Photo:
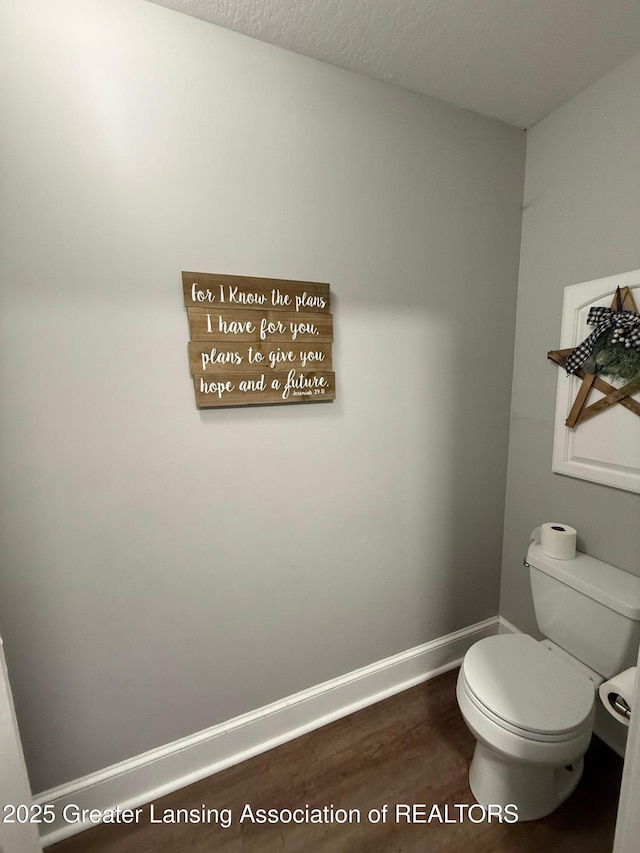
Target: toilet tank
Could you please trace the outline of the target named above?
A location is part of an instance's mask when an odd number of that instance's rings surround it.
[[[579,552],[574,560],[558,560],[545,555],[538,543],[531,542],[525,563],[529,568],[536,619],[541,632],[555,643],[607,679],[637,663],[640,640],[640,578]]]

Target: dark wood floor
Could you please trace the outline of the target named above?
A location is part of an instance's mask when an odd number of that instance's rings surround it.
[[[539,821],[517,824],[492,822],[473,823],[465,817],[461,822],[409,824],[394,818],[396,804],[427,804],[427,814],[433,804],[439,805],[442,818],[457,818],[453,805],[474,803],[466,777],[475,742],[466,728],[455,703],[456,670],[361,711],[157,801],[154,805],[156,819],[167,809],[232,809],[233,824],[227,829],[215,824],[149,824],[149,806],[144,806],[140,825],[101,825],[48,848],[53,853],[316,853],[413,853],[446,851],[472,853],[495,853],[499,851],[523,853],[611,853],[623,761],[595,738],[586,757],[584,777],[574,795],[555,813]],[[239,823],[245,803],[256,809],[281,809],[333,807],[359,810],[361,823],[292,825]],[[367,813],[388,804],[391,811],[385,823],[370,823]]]

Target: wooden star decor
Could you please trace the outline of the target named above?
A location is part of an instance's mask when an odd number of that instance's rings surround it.
[[[583,379],[565,423],[567,427],[572,429],[617,403],[635,414],[640,416],[640,402],[632,399],[632,395],[640,390],[640,377],[637,377],[620,388],[615,387],[595,374],[587,373],[580,366],[573,375]],[[618,290],[611,305],[611,311],[617,311],[624,310],[637,312],[635,301],[629,287],[625,287]],[[547,357],[560,366],[566,369],[567,360],[575,348],[549,351]],[[586,405],[593,387],[605,395],[595,403]]]

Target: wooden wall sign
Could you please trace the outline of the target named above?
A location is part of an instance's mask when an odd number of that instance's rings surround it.
[[[187,312],[191,339],[188,346],[190,372],[193,379],[197,408],[281,403],[320,402],[335,399],[335,375],[332,368],[333,320],[330,310],[330,284],[190,272],[182,272],[184,302]]]

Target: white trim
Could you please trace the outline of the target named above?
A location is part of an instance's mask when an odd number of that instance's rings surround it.
[[[519,628],[515,626],[510,622],[501,616],[498,617],[499,627],[498,634],[507,634],[522,633]]]
[[[29,809],[32,801],[16,717],[12,693],[4,653],[2,638],[0,638],[0,754],[2,758],[2,768],[0,772],[0,806],[22,806]],[[15,822],[4,821],[3,817],[10,817],[4,811],[0,815],[0,853],[5,850],[9,853],[42,853],[36,825],[32,823],[19,821],[17,814],[11,817]]]
[[[195,734],[40,794],[34,799],[38,804],[53,804],[56,817],[55,823],[41,826],[41,839],[45,847],[90,827],[89,823],[66,823],[63,819],[63,807],[73,803],[84,809],[135,808],[329,723],[434,677],[458,665],[468,648],[479,639],[498,633],[501,622],[497,616],[486,620],[313,687]]]
[[[640,812],[637,807],[640,800],[640,715],[637,710],[640,706],[640,654],[639,654],[630,722],[628,739],[623,770],[614,844],[614,853],[636,853],[640,832]]]

